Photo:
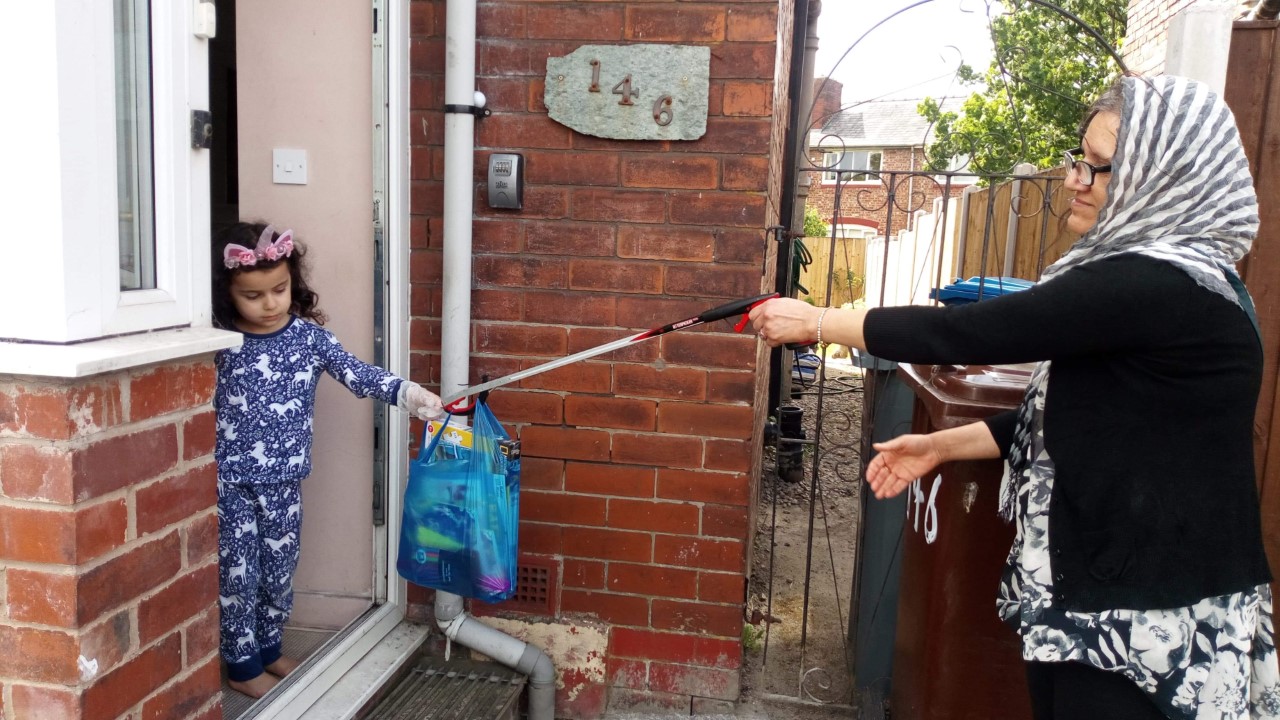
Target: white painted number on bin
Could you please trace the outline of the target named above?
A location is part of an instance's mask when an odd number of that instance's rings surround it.
[[[907,517],[912,523],[913,531],[920,532],[920,520],[923,513],[925,539],[927,544],[931,544],[936,540],[938,529],[938,520],[936,504],[936,498],[942,479],[940,474],[933,479],[927,501],[923,492],[920,478],[913,481],[909,489],[909,495],[907,505]],[[921,505],[925,506],[922,513]]]

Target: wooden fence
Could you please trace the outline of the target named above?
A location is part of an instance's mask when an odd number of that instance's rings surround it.
[[[1264,538],[1273,569],[1280,569],[1280,403],[1276,403],[1280,371],[1277,348],[1280,343],[1280,179],[1276,178],[1280,170],[1280,22],[1274,21],[1236,22],[1232,37],[1225,99],[1235,113],[1243,142],[1249,158],[1260,205],[1261,227],[1251,252],[1241,264],[1242,276],[1254,301],[1264,341],[1265,358],[1263,384],[1255,419],[1255,452],[1262,506]]]
[[[965,218],[963,253],[956,275],[963,278],[986,275],[990,277],[1007,276],[1037,281],[1042,270],[1063,254],[1078,237],[1063,227],[1062,220],[1069,207],[1070,196],[1062,187],[1063,168],[1056,168],[1036,174],[1033,178],[1007,181],[996,186],[970,192],[965,196],[968,208]],[[1008,242],[1011,226],[1016,234],[1012,246]],[[1012,264],[1008,259],[1012,251]]]
[[[866,269],[866,238],[835,238],[834,243],[834,262],[832,255],[833,240],[828,237],[808,237],[803,240],[812,257],[811,263],[801,271],[800,284],[808,290],[808,297],[818,307],[837,306],[862,299],[865,291]],[[830,298],[828,298],[828,275],[830,279]]]

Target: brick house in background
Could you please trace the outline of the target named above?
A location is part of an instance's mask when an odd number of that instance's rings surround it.
[[[841,83],[829,78],[816,78],[815,83],[815,104],[809,131],[809,167],[876,171],[866,174],[845,174],[841,194],[840,209],[835,207],[838,172],[808,172],[810,185],[807,206],[816,209],[823,221],[835,225],[839,237],[871,237],[884,234],[890,217],[887,205],[889,172],[918,173],[926,167],[925,150],[931,139],[929,123],[917,112],[920,99],[875,100],[862,102],[843,101]],[[914,228],[914,212],[932,212],[934,200],[943,194],[945,186],[928,177],[904,175],[897,177],[890,232]],[[952,181],[950,197],[958,197],[969,183]],[[959,102],[952,100],[943,104],[948,109]]]

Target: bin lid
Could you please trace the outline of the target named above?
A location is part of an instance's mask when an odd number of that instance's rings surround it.
[[[960,303],[978,301],[980,296],[984,299],[1027,289],[1035,285],[1033,281],[1011,277],[980,277],[976,276],[965,280],[957,280],[953,283],[931,291],[930,297],[945,303]]]
[[[1017,406],[1021,403],[1036,364],[1008,365],[921,365],[904,363],[898,369],[904,380],[922,402],[934,429],[942,429],[962,425]]]

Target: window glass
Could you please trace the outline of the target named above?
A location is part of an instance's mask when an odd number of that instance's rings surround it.
[[[151,58],[150,27],[150,5],[148,0],[114,0],[114,38],[119,260],[121,291],[156,288],[153,199]]]
[[[831,169],[823,173],[823,181],[832,183],[842,180],[846,182],[866,182],[878,180],[878,176],[861,173],[840,175],[837,171],[851,171],[855,170],[872,171],[877,171],[881,170],[882,155],[881,151],[857,150],[849,150],[841,152],[825,152],[823,166]]]

